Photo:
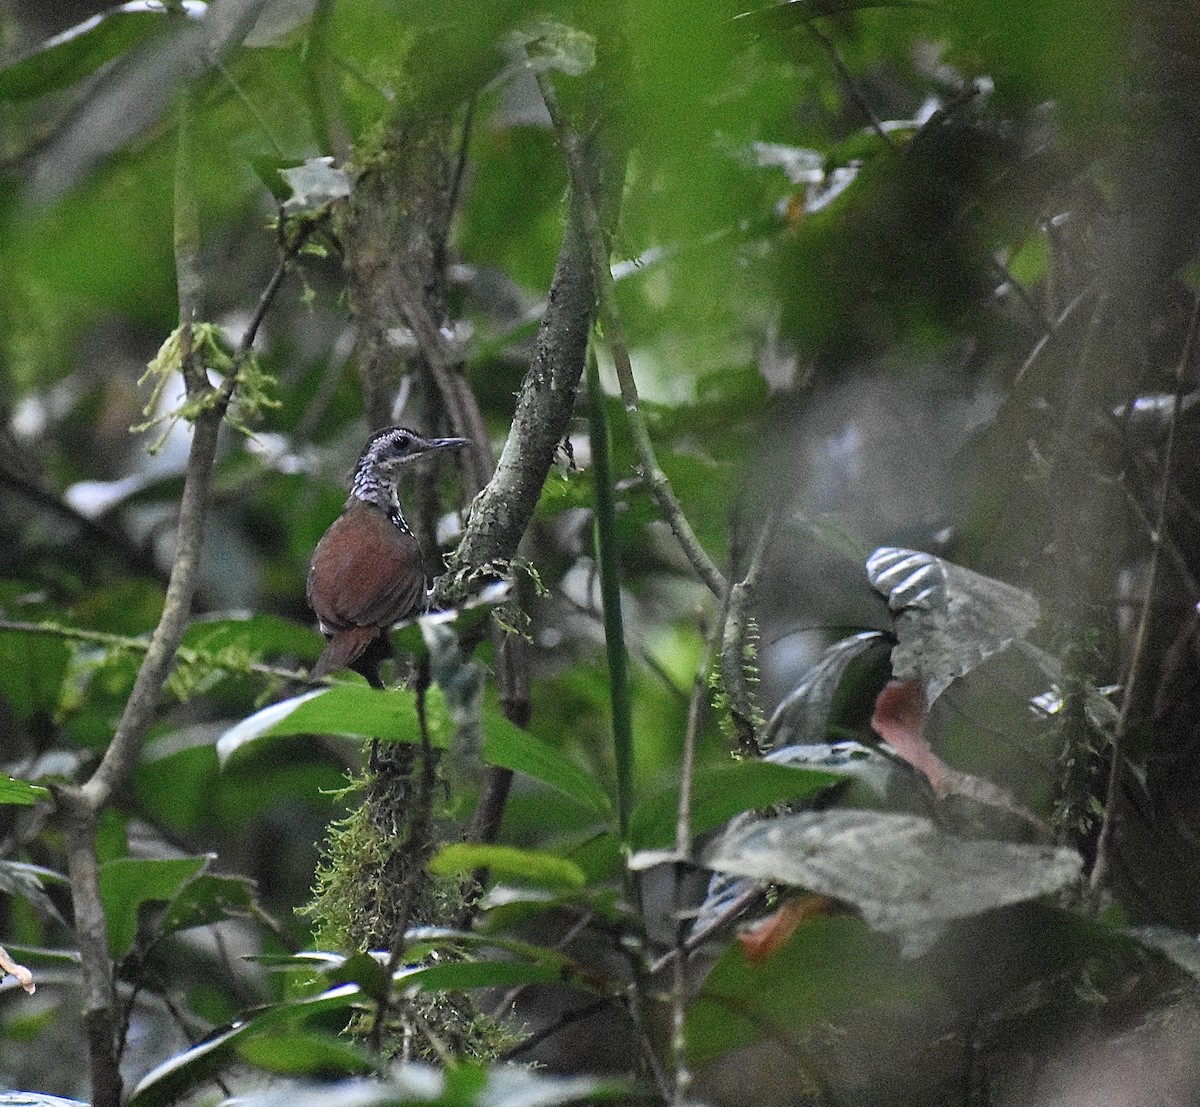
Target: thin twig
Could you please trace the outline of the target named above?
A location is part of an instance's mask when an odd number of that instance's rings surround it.
[[[618,826],[621,841],[627,845],[633,801],[634,764],[635,760],[629,668],[622,609],[620,559],[616,532],[614,482],[610,454],[610,435],[594,351],[589,356],[587,375],[588,423],[592,454],[595,499],[594,530],[609,681],[612,737],[615,767]],[[636,902],[638,891],[637,877],[629,874],[631,902]]]
[[[562,952],[594,922],[596,917],[594,911],[588,910],[558,939],[548,948]],[[510,989],[492,1009],[491,1017],[500,1020],[531,985],[521,984]]]
[[[509,1061],[534,1048],[545,1040],[564,1030],[575,1023],[591,1017],[611,1005],[612,1001],[609,997],[602,997],[582,1006],[572,1009],[561,1016],[554,1022],[530,1035],[515,1045],[502,1052],[496,1060],[503,1062]]]
[[[835,45],[816,25],[812,19],[806,22],[807,30],[826,50],[847,91],[882,142],[890,149],[896,149],[895,143],[861,92]]]
[[[1052,326],[1035,344],[1016,374],[1013,381],[1014,388],[1020,385],[1026,375],[1036,363],[1050,342],[1090,294],[1093,288],[1089,285],[1072,298],[1053,322]]]
[[[35,623],[0,618],[0,631],[5,630],[52,637],[135,653],[145,654],[150,649],[150,640],[49,623]],[[227,664],[217,656],[209,656],[200,651],[180,649],[175,654],[176,658],[190,664],[206,663],[217,669],[233,673],[251,672],[288,681],[308,681],[307,672],[255,662],[244,665]],[[329,683],[323,678],[318,683]]]
[[[253,119],[279,159],[285,163],[288,159],[288,153],[277,139],[267,119],[247,94],[222,60],[218,59],[216,63],[216,69],[233,91],[236,97]]]
[[[1027,289],[1016,278],[1005,264],[993,255],[988,255],[987,262],[1022,304],[1044,335],[1050,332],[1053,328],[1053,324],[1048,320]]]
[[[300,228],[293,239],[285,248],[275,270],[259,298],[254,312],[244,331],[235,355],[235,366],[241,366],[251,351],[260,326],[284,279],[292,261],[316,228],[314,223],[306,222]],[[281,208],[278,217],[282,225],[285,216]]]
[[[675,962],[681,957],[689,955],[706,941],[756,903],[765,900],[766,890],[763,886],[753,885],[725,906],[719,914],[708,921],[703,928],[694,930],[681,947],[675,947],[667,951],[649,966],[650,976],[656,975]]]
[[[696,574],[715,596],[723,599],[727,587],[724,577],[698,540],[658,462],[640,406],[640,401],[629,356],[629,346],[616,304],[608,247],[583,156],[583,139],[569,125],[562,114],[549,73],[539,72],[535,76],[566,160],[587,249],[607,342],[617,374],[620,390],[643,475],[672,532]]]
[[[1200,581],[1194,575],[1183,551],[1176,540],[1170,535],[1159,534],[1162,548],[1189,596],[1200,596]],[[1141,501],[1126,479],[1121,479],[1117,482],[1125,494],[1127,504],[1131,511],[1137,518],[1149,539],[1153,543],[1156,530]]]
[[[447,208],[451,217],[459,205],[468,162],[477,100],[473,96],[468,102],[464,112],[458,153]],[[445,244],[445,238],[443,238],[443,248]]]
[[[1162,478],[1156,523],[1150,534],[1151,553],[1144,600],[1131,654],[1121,707],[1111,740],[1110,763],[1103,816],[1096,846],[1095,859],[1089,879],[1089,891],[1094,907],[1108,870],[1119,802],[1124,743],[1139,681],[1143,674],[1142,660],[1146,645],[1167,517],[1176,432],[1186,373],[1191,360],[1197,329],[1200,324],[1200,295],[1196,295],[1184,348],[1176,367],[1175,400],[1169,422],[1163,457]]]
[[[680,773],[680,793],[677,810],[675,852],[679,861],[691,860],[692,848],[691,805],[695,766],[695,753],[703,710],[708,701],[708,676],[715,661],[719,644],[722,639],[721,628],[725,622],[721,619],[707,636],[705,653],[694,679],[685,728]]]

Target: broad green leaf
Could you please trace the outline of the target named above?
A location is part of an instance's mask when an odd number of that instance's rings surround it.
[[[48,40],[35,51],[0,71],[0,100],[18,100],[33,99],[75,83],[93,73],[103,65],[122,54],[165,24],[166,10],[151,10],[142,5],[126,4],[92,17]]]
[[[285,1029],[280,1031],[245,1038],[237,1043],[236,1050],[242,1059],[268,1072],[289,1075],[319,1075],[328,1076],[338,1073],[358,1073],[370,1071],[373,1067],[371,1055],[361,1046],[350,1040],[337,1038],[314,1031]]]
[[[693,789],[691,819],[692,835],[699,835],[722,825],[739,813],[807,799],[840,783],[844,777],[834,773],[802,769],[759,761],[736,762],[697,772]],[[675,843],[679,788],[670,788],[639,804],[632,814],[630,839],[634,850],[644,850],[666,847]]]
[[[816,1027],[829,1025],[842,1014],[861,1005],[884,1009],[923,998],[929,987],[898,955],[888,939],[867,929],[858,919],[843,916],[812,918],[801,925],[782,949],[762,963],[751,962],[736,941],[728,946],[705,981],[687,1016],[687,1043],[693,1063],[701,1063],[729,1050],[765,1040],[796,1048]]]
[[[191,833],[213,816],[213,798],[219,775],[219,767],[210,732],[204,730],[192,733],[169,732],[149,742],[144,748],[134,771],[133,790],[145,814],[175,832],[185,834]]]
[[[211,856],[168,859],[121,858],[102,865],[100,869],[100,892],[106,916],[110,953],[115,960],[120,960],[132,950],[137,935],[139,911],[143,904],[150,902],[171,902],[184,886],[206,867]]]
[[[417,743],[422,740],[414,693],[405,690],[383,691],[359,685],[339,685],[332,688],[305,693],[259,711],[224,734],[216,745],[222,762],[247,745],[263,739],[304,734],[324,734],[356,739]],[[611,808],[606,794],[588,774],[551,747],[511,723],[496,711],[488,711],[485,716],[484,758],[488,763],[519,771],[556,789],[597,813],[605,816]],[[425,717],[432,746],[446,749],[452,728],[440,689],[430,688],[425,699]]]
[[[12,631],[0,631],[0,696],[7,700],[17,717],[25,722],[35,715],[51,715],[58,709],[72,651],[67,642],[53,636]]]
[[[483,754],[486,762],[522,773],[544,783],[576,801],[597,815],[607,817],[612,810],[610,797],[594,778],[553,747],[518,727],[497,711],[485,709],[485,737]]]
[[[229,617],[197,620],[190,625],[182,640],[182,647],[214,654],[235,650],[256,657],[294,654],[304,660],[315,660],[322,648],[322,639],[316,632],[291,621],[272,615],[257,613],[246,617]]]
[[[359,951],[347,957],[338,955],[335,960],[329,962],[323,972],[330,986],[352,983],[358,986],[363,993],[377,1002],[381,1001],[388,992],[388,976],[386,968],[377,958],[364,951]],[[301,954],[286,961],[291,968],[305,955]]]
[[[585,873],[577,865],[563,857],[545,851],[531,850],[502,845],[487,845],[467,843],[452,843],[442,847],[429,863],[428,870],[437,875],[468,874],[477,868],[488,868],[494,876],[519,879],[560,891],[572,891],[583,887],[587,880]]]
[[[406,690],[387,692],[363,686],[341,685],[327,689],[312,691],[272,705],[254,714],[227,732],[217,742],[217,752],[222,763],[242,748],[262,739],[307,734],[322,734],[362,740],[372,739],[419,742],[421,737],[414,695]],[[438,748],[446,747],[449,732],[444,715],[430,710],[427,714],[431,743]]]
[[[251,1035],[249,1023],[239,1023],[217,1032],[204,1041],[163,1062],[144,1076],[135,1089],[127,1107],[164,1107],[177,1102],[186,1093],[204,1081],[218,1074],[236,1055],[233,1047],[237,1041]]]
[[[45,967],[73,971],[77,971],[82,957],[77,949],[52,949],[5,943],[5,949],[16,959],[30,968]]]
[[[39,785],[32,784],[26,781],[10,777],[0,772],[0,805],[32,805],[40,799],[47,799],[51,796],[49,790]]]
[[[481,961],[458,961],[420,967],[397,976],[397,983],[403,990],[416,989],[428,993],[451,991],[464,991],[477,988],[508,988],[533,984],[559,984],[583,979],[581,974],[573,974],[562,965],[547,961],[537,962],[487,960]]]
[[[137,1086],[126,1107],[161,1107],[178,1102],[183,1095],[217,1073],[237,1058],[236,1045],[256,1035],[269,1032],[280,1025],[331,1011],[346,1010],[362,1003],[360,988],[351,984],[331,989],[315,997],[278,1003],[251,1014],[228,1027],[218,1030],[206,1040],[165,1061],[145,1075]]]
[[[207,925],[233,917],[244,917],[251,913],[254,905],[254,887],[252,881],[242,878],[202,873],[184,885],[170,903],[158,927],[159,933],[165,936],[182,930]]]
[[[421,990],[426,992],[467,990],[475,988],[509,987],[535,983],[561,983],[605,993],[620,989],[618,983],[590,971],[560,951],[514,939],[436,928],[420,927],[407,932],[408,952],[417,963],[433,950],[449,946],[459,959],[407,965],[393,973],[394,985],[402,991]],[[259,955],[255,960],[276,969],[302,968],[320,973],[331,985],[354,983],[378,1001],[384,991],[384,968],[376,958],[362,952],[348,957],[323,951],[304,951],[289,955]],[[488,955],[476,960],[462,959],[463,947],[501,951],[510,956],[504,960]]]

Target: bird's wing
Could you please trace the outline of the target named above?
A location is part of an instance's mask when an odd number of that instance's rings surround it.
[[[413,536],[397,529],[385,515],[372,508],[353,506],[332,525],[318,545],[309,571],[308,599],[327,634],[359,626],[385,627],[419,613],[424,606],[425,582],[420,546]]]

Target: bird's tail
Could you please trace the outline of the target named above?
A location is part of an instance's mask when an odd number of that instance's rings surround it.
[[[309,673],[309,679],[314,680],[353,664],[380,634],[380,628],[372,626],[356,626],[335,633],[330,639],[321,655]]]

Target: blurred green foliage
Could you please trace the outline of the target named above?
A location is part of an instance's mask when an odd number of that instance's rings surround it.
[[[1141,441],[1113,421],[1121,403],[1196,386],[1189,351],[1199,213],[1196,14],[1182,0],[910,3],[509,3],[336,0],[248,3],[117,12],[55,43],[54,5],[0,7],[0,37],[29,47],[0,66],[0,709],[4,776],[48,785],[87,774],[111,738],[162,604],[189,432],[179,425],[150,459],[137,380],[178,323],[175,253],[178,122],[185,104],[191,121],[205,317],[236,343],[279,259],[283,169],[326,156],[354,176],[396,115],[440,120],[461,145],[462,173],[446,261],[468,377],[498,451],[506,434],[563,237],[568,173],[535,85],[513,60],[511,35],[551,18],[594,46],[594,70],[550,74],[572,119],[599,118],[597,141],[629,159],[612,246],[620,313],[658,458],[702,544],[735,581],[772,504],[788,505],[753,606],[764,709],[798,684],[823,643],[885,616],[848,548],[911,543],[1029,586],[1045,603],[1045,647],[1060,655],[1085,639],[1095,685],[1124,681],[1165,464],[1162,434]],[[411,696],[348,684],[242,734],[246,752],[218,763],[217,740],[297,689],[289,677],[321,649],[303,593],[308,555],[334,516],[366,428],[354,355],[357,333],[338,241],[322,223],[273,302],[255,350],[280,405],[222,444],[195,617],[133,779],[107,814],[97,846],[113,953],[129,1014],[129,1085],[166,1061],[135,1102],[172,1103],[233,1062],[312,1079],[297,1096],[368,1067],[369,1055],[338,1032],[368,1020],[378,995],[293,955],[312,944],[307,904],[325,828],[345,813],[364,737],[451,745],[450,710],[434,692],[420,721]],[[1185,833],[1133,821],[1112,915],[1088,924],[1089,946],[1067,909],[1018,919],[1044,948],[1034,973],[982,954],[991,990],[958,1003],[972,954],[943,976],[935,955],[915,966],[850,917],[810,919],[776,958],[753,966],[727,936],[687,1018],[687,1052],[714,1102],[918,1103],[966,1103],[960,1068],[1029,1093],[1070,1034],[1118,1035],[1170,1005],[1191,979],[1161,956],[1112,938],[1125,920],[1196,932],[1189,714],[1151,711],[1171,686],[1165,657],[1195,601],[1194,429],[1181,426],[1167,559],[1135,712],[1137,775],[1178,737],[1179,783],[1158,795]],[[612,801],[617,776],[591,531],[590,455],[580,417],[522,548],[546,589],[524,583],[533,680],[528,734],[504,717],[490,681],[481,712],[484,760],[519,772],[502,831],[506,852],[479,928],[525,944],[445,963],[429,992],[476,991],[517,1026],[550,1027],[566,1006],[611,997],[601,1017],[523,1054],[559,1072],[628,1074],[652,1088],[629,1031],[630,950],[661,954],[675,940],[668,870],[624,883]],[[719,609],[695,582],[645,485],[601,342],[636,749],[633,846],[672,846],[689,701]],[[0,1081],[52,1094],[87,1094],[68,926],[61,882],[0,878],[0,941],[41,976],[38,996],[0,995]],[[1054,720],[1029,721],[1027,678],[985,672],[934,718],[946,761],[1000,783],[1049,820],[1068,746]],[[774,765],[736,763],[712,705],[698,713],[693,829],[702,836],[742,812],[836,801],[836,775]],[[0,789],[0,858],[62,872],[65,844],[50,803]],[[845,1034],[887,1052],[896,1011],[921,1048],[920,1087],[859,1080]],[[461,1065],[430,1093],[457,1104],[487,1102],[505,1076]],[[479,783],[477,756],[453,749],[455,797],[438,799],[445,822],[469,810]],[[790,1084],[722,1076],[760,1050],[799,1059]],[[530,1076],[515,1101],[613,1095],[611,1086]],[[854,712],[835,737],[862,736],[880,675],[874,668]],[[972,949],[991,951],[1016,915],[979,919]],[[1059,1035],[1044,1029],[1058,987],[1075,993]],[[654,977],[647,1019],[665,1018],[663,975]],[[1098,825],[1087,820],[1075,843],[1092,860]],[[703,898],[703,873],[687,869],[687,905]],[[168,377],[162,403],[173,410],[182,390]],[[462,509],[455,478],[438,490]],[[467,852],[447,872],[490,859]]]

